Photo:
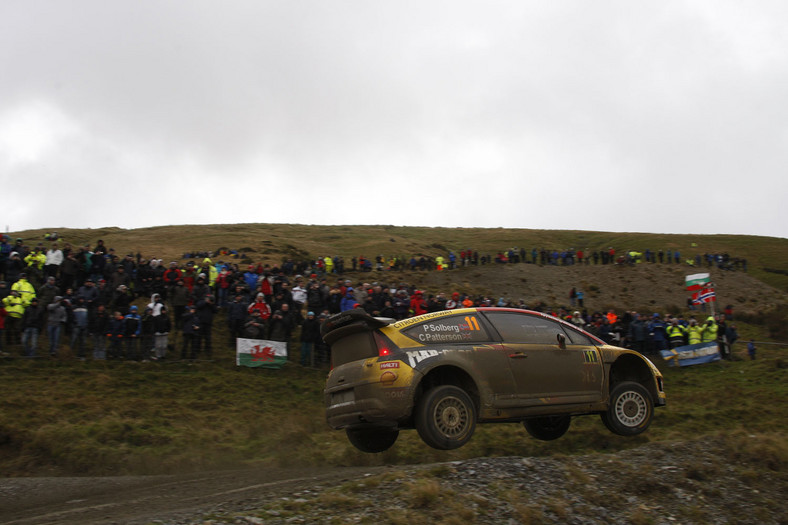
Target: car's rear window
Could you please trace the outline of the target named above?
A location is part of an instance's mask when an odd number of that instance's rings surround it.
[[[458,343],[474,343],[490,341],[489,335],[476,314],[471,313],[464,315],[457,315],[428,320],[403,330],[405,335],[423,344]]]
[[[331,359],[334,367],[357,360],[378,356],[378,352],[372,331],[364,331],[352,334],[335,341],[331,346]]]

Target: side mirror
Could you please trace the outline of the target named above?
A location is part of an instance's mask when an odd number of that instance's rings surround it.
[[[557,333],[557,339],[558,345],[560,349],[566,349],[566,338],[565,334],[561,333]]]

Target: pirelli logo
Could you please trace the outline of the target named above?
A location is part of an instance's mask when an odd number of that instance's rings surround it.
[[[584,362],[587,363],[597,363],[599,362],[599,358],[597,352],[594,350],[585,350],[584,353]]]

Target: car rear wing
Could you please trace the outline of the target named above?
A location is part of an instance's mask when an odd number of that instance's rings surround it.
[[[335,314],[325,320],[321,326],[321,335],[325,343],[329,345],[343,337],[356,333],[366,331],[371,331],[395,322],[394,319],[378,317],[374,317],[370,315],[362,309],[357,308],[336,314]]]

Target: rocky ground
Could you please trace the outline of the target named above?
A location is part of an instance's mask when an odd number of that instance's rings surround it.
[[[62,498],[72,498],[56,504],[57,497],[49,493],[50,502],[33,503],[47,487],[40,482],[31,492],[30,480],[0,480],[0,501],[28,500],[27,509],[0,504],[0,523],[26,523],[209,524],[343,524],[348,523],[435,524],[587,524],[610,523],[658,524],[788,524],[788,479],[783,466],[738,456],[714,440],[667,444],[655,443],[614,454],[543,458],[504,457],[417,466],[340,469],[291,473],[289,479],[278,472],[236,472],[179,479],[170,477],[103,480],[99,478],[70,478],[93,488],[82,492],[62,489]],[[73,481],[60,481],[61,488]]]
[[[184,524],[203,523],[269,524],[304,523],[465,523],[504,524],[546,523],[567,524],[628,523],[656,524],[686,523],[788,523],[785,476],[767,472],[756,472],[741,464],[724,464],[712,443],[707,449],[694,443],[670,446],[655,444],[613,455],[552,458],[485,458],[383,474],[353,481],[340,488],[321,485],[307,487],[292,494],[282,495],[265,503],[250,501],[239,508],[227,509],[220,507],[205,515],[175,522]]]

